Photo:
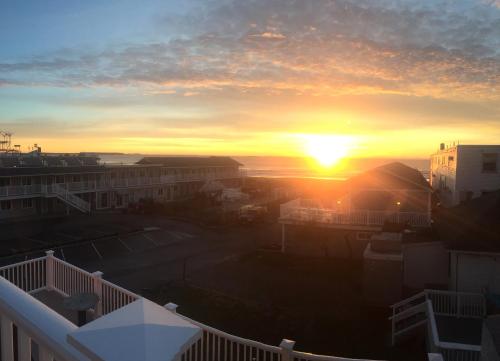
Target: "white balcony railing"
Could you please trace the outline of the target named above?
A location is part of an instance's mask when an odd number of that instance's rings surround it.
[[[52,187],[57,186],[74,193],[93,191],[102,191],[114,189],[164,185],[192,181],[205,181],[240,178],[245,173],[239,172],[219,172],[221,173],[197,174],[183,174],[147,177],[116,178],[97,181],[69,182],[46,185],[39,184],[29,185],[5,186],[0,187],[0,198],[7,198],[29,196],[38,196],[52,194]]]
[[[137,300],[140,296],[102,279],[102,272],[90,273],[54,257],[52,251],[48,251],[46,256],[0,268],[0,308],[2,361],[12,361],[16,353],[19,361],[30,361],[32,357],[31,347],[35,343],[38,350],[38,361],[79,361],[88,360],[68,343],[68,334],[75,332],[79,328],[42,303],[29,296],[43,290],[55,291],[63,296],[68,296],[80,292],[93,292],[99,296],[99,301],[94,311],[96,317],[109,313]],[[179,357],[174,361],[249,361],[253,360],[266,361],[348,361],[352,359],[338,357],[317,355],[295,351],[293,341],[285,340],[278,346],[273,346],[235,336],[179,315],[181,317],[202,329],[202,337],[192,345]],[[175,305],[169,304],[164,307],[175,313]],[[13,330],[13,324],[17,329],[17,340]],[[166,339],[151,342],[170,342]],[[13,348],[18,347],[17,353]]]
[[[426,212],[408,212],[386,211],[354,210],[350,211],[302,206],[300,198],[281,205],[280,208],[280,219],[286,221],[293,221],[324,224],[347,225],[381,226],[386,222],[407,223],[416,227],[430,227],[430,214]]]

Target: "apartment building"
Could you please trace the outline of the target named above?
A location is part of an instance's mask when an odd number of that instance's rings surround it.
[[[13,219],[23,217],[69,213],[75,211],[89,213],[94,211],[127,207],[129,204],[143,200],[153,200],[159,202],[167,202],[191,197],[207,182],[215,180],[227,186],[238,186],[241,180],[239,167],[242,165],[229,157],[145,157],[135,164],[129,165],[102,165],[97,157],[84,155],[53,155],[33,152],[28,154],[12,153],[3,154],[0,158],[0,220]]]
[[[457,145],[447,146],[441,143],[439,151],[431,156],[431,169],[430,180],[432,188],[436,191],[439,196],[441,203],[446,206],[453,206],[465,201],[478,197],[483,194],[500,189],[500,167],[499,163],[500,153],[500,145]]]

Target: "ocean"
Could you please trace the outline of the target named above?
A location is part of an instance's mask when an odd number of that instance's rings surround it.
[[[429,170],[429,159],[365,158],[347,158],[341,161],[337,166],[327,169],[317,166],[315,162],[309,158],[291,157],[267,156],[234,156],[233,158],[243,164],[242,169],[246,172],[248,176],[255,177],[294,178],[317,178],[341,180],[378,166],[392,162],[400,162],[419,170],[427,177]],[[141,159],[145,155],[137,154],[98,154],[102,162],[108,164],[133,164]]]

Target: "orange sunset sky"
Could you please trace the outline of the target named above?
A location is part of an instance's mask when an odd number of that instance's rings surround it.
[[[3,5],[0,16],[0,84],[0,129],[13,132],[16,145],[41,144],[44,150],[58,152],[97,151],[137,152],[159,154],[304,155],[318,150],[312,144],[336,144],[332,149],[346,156],[365,157],[427,157],[441,142],[500,143],[500,2],[473,0],[441,1],[232,0],[184,1],[101,1],[71,2],[51,0],[46,2],[13,2]]]

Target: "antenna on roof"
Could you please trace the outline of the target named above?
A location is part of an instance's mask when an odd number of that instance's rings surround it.
[[[13,133],[2,131],[0,131],[0,135],[2,138],[2,140],[0,140],[0,152],[8,153],[12,153],[16,152],[16,148],[12,148],[11,141]]]

